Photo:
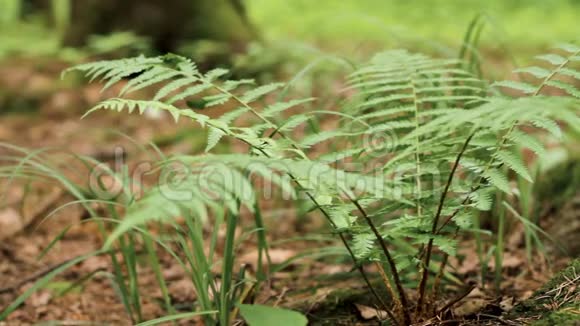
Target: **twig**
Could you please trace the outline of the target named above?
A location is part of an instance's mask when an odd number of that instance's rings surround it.
[[[438,315],[444,312],[462,300],[467,296],[475,289],[475,285],[471,285],[466,291],[456,298],[452,300],[449,302],[436,312],[436,315]]]

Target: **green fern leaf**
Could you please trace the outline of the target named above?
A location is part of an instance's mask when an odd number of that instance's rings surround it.
[[[457,253],[457,249],[458,241],[450,238],[444,237],[435,237],[433,242],[435,246],[436,246],[442,251],[450,256],[454,257]]]
[[[543,117],[537,117],[533,119],[532,118],[531,122],[535,127],[541,128],[547,131],[557,138],[560,139],[562,138],[562,131],[559,125],[554,121],[550,119]]]
[[[523,132],[519,130],[513,130],[511,134],[509,135],[509,139],[513,141],[517,144],[522,147],[528,148],[530,149],[539,156],[543,156],[546,151],[542,143],[537,139],[529,134]]]
[[[574,78],[578,80],[580,80],[580,72],[576,70],[569,68],[563,68],[559,70],[559,72],[560,74]]]
[[[472,212],[469,210],[463,209],[465,210],[460,211],[453,219],[453,220],[458,227],[464,230],[467,230],[473,227],[474,216]]]
[[[253,89],[247,92],[242,96],[241,96],[240,100],[245,103],[249,103],[254,101],[261,97],[270,93],[280,88],[285,84],[281,83],[273,83],[267,85],[261,86]]]
[[[205,97],[204,96],[203,100],[205,104],[205,108],[222,105],[228,102],[232,97],[232,95],[228,93],[222,93],[214,95]]]
[[[199,79],[195,77],[186,77],[174,80],[163,87],[157,92],[152,101],[158,101],[164,98],[170,94],[185,86],[193,84],[199,81]]]
[[[470,198],[473,203],[474,207],[481,211],[490,211],[493,205],[493,193],[490,188],[484,188],[478,190],[472,194]]]
[[[228,74],[229,70],[221,68],[217,68],[212,70],[211,70],[204,75],[205,82],[209,83],[213,83],[214,82],[218,79]]]
[[[226,124],[230,124],[245,113],[248,112],[248,109],[244,107],[240,107],[236,109],[225,113],[218,119]]]
[[[580,52],[580,48],[578,45],[570,43],[562,43],[555,46],[556,48],[561,49],[567,52],[571,53],[575,53]]]
[[[511,188],[509,184],[509,182],[506,176],[501,170],[495,168],[491,168],[484,174],[484,178],[486,178],[490,183],[491,184],[507,194],[511,194]]]
[[[323,155],[318,158],[318,161],[328,164],[336,162],[353,156],[358,155],[366,150],[365,148],[352,148],[354,149],[350,149],[334,152],[333,152]]]
[[[254,85],[255,81],[252,79],[243,79],[241,80],[226,80],[223,85],[223,88],[228,91],[232,91],[241,86],[246,85]]]
[[[300,147],[305,148],[309,148],[315,145],[320,143],[331,139],[335,139],[339,137],[348,135],[341,131],[329,130],[331,131],[325,131],[307,136],[300,143]]]
[[[186,99],[193,96],[197,95],[202,92],[211,88],[212,86],[211,84],[203,83],[197,85],[189,87],[167,100],[166,103],[171,104],[172,104],[178,101]],[[162,94],[160,95],[163,97],[166,95]]]
[[[297,116],[293,116],[289,119],[281,126],[280,125],[279,130],[286,131],[292,130],[310,119],[308,116],[304,115],[295,115]]]
[[[331,218],[332,221],[336,227],[337,231],[344,230],[348,230],[353,224],[357,218],[350,214],[348,210],[343,207],[332,206],[327,208],[327,212]]]
[[[506,80],[507,81],[502,81],[494,83],[493,86],[505,87],[508,88],[523,92],[525,94],[532,94],[536,92],[537,88],[529,84],[521,82],[512,81]]]
[[[527,73],[532,75],[537,78],[541,78],[543,79],[551,75],[551,72],[543,68],[542,68],[535,66],[531,67],[522,68],[515,70],[515,72],[520,73]]]
[[[178,70],[182,73],[191,76],[199,76],[199,72],[196,64],[189,59],[184,57],[179,57],[180,62],[177,65]]]
[[[553,65],[557,66],[565,64],[568,60],[565,58],[559,55],[555,54],[546,54],[544,55],[536,56],[537,59],[549,62],[550,63]]]
[[[208,137],[207,145],[204,152],[208,152],[216,146],[225,134],[222,130],[216,128],[210,127]]]
[[[154,66],[153,68],[141,74],[137,77],[129,81],[125,87],[120,91],[120,96],[134,92],[155,84],[159,83],[164,82],[178,76],[180,73],[176,71],[164,67]]]
[[[573,86],[569,84],[559,81],[554,80],[550,80],[545,83],[546,85],[554,87],[563,90],[569,94],[569,95],[573,96],[578,99],[580,99],[580,91]]]
[[[285,111],[289,109],[315,100],[314,98],[306,98],[308,99],[294,100],[286,102],[278,102],[274,104],[268,106],[263,110],[262,115],[265,117],[272,117],[277,115],[280,113]]]
[[[353,236],[353,244],[352,249],[358,259],[364,259],[369,257],[374,246],[374,242],[376,238],[373,234],[369,232],[370,233],[355,233]]]
[[[533,183],[533,180],[527,168],[521,158],[517,155],[507,150],[503,150],[496,153],[494,157],[500,162],[506,165],[515,172],[522,177],[528,181]]]

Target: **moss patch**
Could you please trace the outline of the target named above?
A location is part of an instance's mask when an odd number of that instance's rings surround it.
[[[540,320],[530,325],[533,326],[551,326],[556,325],[569,326],[567,325],[573,326],[580,325],[580,315],[576,309],[576,312],[569,310],[565,309],[550,313],[544,317]]]
[[[510,319],[532,318],[539,320],[532,325],[580,325],[580,259],[576,259],[538,290],[534,294],[531,298],[517,305],[509,314]]]

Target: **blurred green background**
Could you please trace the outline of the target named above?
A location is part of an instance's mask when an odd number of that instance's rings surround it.
[[[129,46],[144,52],[147,41],[132,34],[153,38],[149,44],[161,51],[168,50],[196,55],[231,50],[231,43],[236,43],[235,52],[239,52],[241,42],[246,44],[252,41],[289,46],[307,45],[348,56],[357,56],[379,49],[401,47],[448,55],[455,54],[472,19],[479,14],[485,15],[486,24],[480,43],[483,51],[502,57],[506,50],[523,55],[543,49],[556,42],[576,40],[578,31],[575,27],[580,19],[580,0],[445,0],[415,1],[393,0],[245,0],[174,0],[156,4],[167,7],[155,8],[155,1],[130,1],[92,0],[73,2],[69,0],[0,0],[0,57],[22,54],[31,55],[57,55],[62,58],[74,61],[80,59],[79,49],[98,54]],[[69,45],[63,48],[60,41],[67,39],[71,29],[84,33],[82,42],[77,38],[74,48]],[[179,45],[157,46],[162,38],[178,39]],[[226,50],[220,45],[208,44],[207,40],[229,43]],[[89,34],[103,34],[107,37],[94,38]],[[152,27],[144,28],[145,23]]]
[[[248,2],[253,20],[270,39],[294,38],[311,42],[318,42],[339,47],[349,43],[354,46],[364,42],[388,46],[411,42],[419,46],[459,46],[466,28],[474,16],[481,13],[487,14],[489,18],[490,28],[482,39],[483,44],[495,48],[500,40],[511,46],[528,49],[550,45],[556,40],[574,40],[578,35],[578,30],[571,27],[577,26],[580,16],[580,0],[439,0],[419,1],[397,0],[348,0],[344,1],[328,0],[294,0],[290,1],[278,0],[250,0]]]

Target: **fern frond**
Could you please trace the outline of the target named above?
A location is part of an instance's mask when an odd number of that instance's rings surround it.
[[[368,232],[358,233],[353,234],[353,244],[352,249],[356,256],[360,259],[365,259],[369,257],[373,251],[376,238],[372,233]]]
[[[209,130],[207,145],[204,152],[208,152],[216,146],[225,134],[221,129],[210,127]]]
[[[286,102],[278,102],[268,106],[262,111],[262,115],[269,118],[276,116],[285,111],[291,108],[305,104],[311,102],[315,100],[314,98],[305,98],[307,99],[293,100]]]
[[[536,117],[531,120],[531,124],[539,128],[541,128],[547,131],[552,134],[552,135],[558,139],[562,139],[562,131],[559,125],[553,120],[545,117],[539,116],[540,117]]]
[[[494,158],[498,160],[499,162],[508,166],[512,170],[525,179],[530,182],[533,182],[531,175],[527,168],[525,164],[519,156],[508,150],[501,150],[496,153]]]
[[[580,99],[580,90],[577,89],[574,85],[570,84],[560,81],[552,80],[550,80],[544,83],[546,84],[544,85],[554,87],[564,91],[570,95],[578,99]]]
[[[158,110],[168,112],[173,117],[176,122],[183,116],[188,117],[204,126],[210,119],[206,115],[198,114],[190,110],[184,109],[180,109],[174,106],[162,102],[156,101],[134,100],[116,98],[106,100],[100,103],[87,112],[83,117],[84,117],[98,110],[114,110],[118,112],[121,112],[126,109],[131,114],[136,108],[141,115],[147,110]]]
[[[549,64],[551,69],[535,66],[519,69],[515,71],[529,74],[542,81],[536,85],[530,83],[511,81],[503,81],[495,83],[495,86],[505,87],[517,90],[529,95],[539,95],[545,86],[549,86],[558,88],[577,98],[580,98],[580,93],[574,83],[569,83],[562,81],[556,80],[560,75],[569,76],[574,78],[578,78],[578,71],[569,65],[576,60],[576,58],[580,52],[580,48],[572,44],[564,44],[557,47],[561,50],[564,50],[567,54],[563,55],[552,53],[536,56],[537,59]]]
[[[496,86],[510,88],[519,91],[523,92],[525,94],[532,94],[536,92],[538,88],[534,86],[527,83],[508,80],[504,81],[502,81],[494,83],[493,86]]]
[[[483,188],[478,190],[470,195],[471,202],[474,207],[481,211],[488,211],[492,209],[493,203],[493,194],[492,189],[488,187],[489,188]]]
[[[507,137],[516,144],[524,148],[528,148],[532,151],[539,156],[543,156],[546,151],[543,144],[536,138],[530,135],[519,130],[515,130],[510,133],[511,134]]]
[[[453,219],[453,220],[458,227],[464,230],[470,229],[473,225],[474,217],[473,213],[469,210],[463,210],[458,213]]]
[[[159,101],[181,88],[195,83],[201,80],[197,77],[192,77],[186,76],[188,77],[183,77],[174,80],[168,83],[157,91],[157,92],[153,98],[153,101]]]
[[[120,94],[121,96],[127,94],[132,93],[156,84],[170,80],[175,77],[179,76],[180,72],[173,70],[163,66],[154,66],[154,67],[144,72],[135,78],[129,80],[129,81],[121,91]]]
[[[483,176],[489,181],[489,183],[496,187],[500,190],[510,195],[512,192],[507,176],[499,169],[495,168],[490,168],[485,172]]]
[[[278,89],[284,86],[284,84],[282,83],[271,83],[273,84],[264,85],[253,89],[243,94],[240,98],[241,101],[246,103],[250,103],[268,94],[273,92]]]

